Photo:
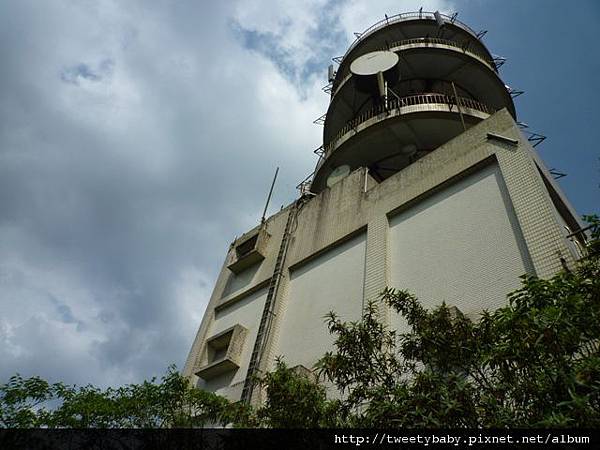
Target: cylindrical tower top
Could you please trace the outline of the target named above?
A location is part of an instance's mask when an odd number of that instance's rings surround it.
[[[499,77],[493,57],[474,31],[456,19],[436,12],[411,12],[389,17],[373,25],[359,35],[339,61],[339,67],[332,78],[331,97],[324,123],[322,156],[317,164],[311,190],[318,192],[326,187],[329,175],[342,165],[355,169],[362,166],[368,167],[375,178],[381,181],[500,109],[507,108],[512,115],[516,115],[510,92]]]

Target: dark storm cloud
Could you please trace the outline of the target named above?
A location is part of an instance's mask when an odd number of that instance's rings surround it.
[[[208,8],[195,2],[146,6],[140,4],[12,2],[0,5],[0,51],[3,55],[3,69],[0,73],[0,337],[1,380],[16,372],[81,383],[118,384],[158,375],[171,363],[183,363],[229,241],[256,223],[267,185],[276,162],[288,166],[292,185],[310,168],[310,150],[318,140],[318,129],[304,132],[321,103],[300,103],[297,92],[264,57],[243,51],[227,26],[231,12],[216,4]],[[291,201],[294,187],[286,186],[284,202]]]

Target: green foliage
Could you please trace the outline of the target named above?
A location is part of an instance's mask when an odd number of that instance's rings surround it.
[[[190,386],[189,382],[171,366],[159,384],[155,379],[138,384],[103,390],[90,385],[82,387],[68,386],[61,383],[50,384],[38,377],[24,379],[18,375],[12,377],[7,384],[0,385],[0,428],[25,428],[38,427],[61,428],[138,428],[191,427],[202,426],[206,424],[221,425],[232,423],[247,423],[250,412],[249,408],[241,404],[231,404],[227,399],[212,393]],[[53,409],[46,408],[55,405]]]
[[[28,379],[24,379],[18,374],[11,377],[9,382],[0,386],[0,427],[7,428],[26,428],[38,426],[39,422],[39,416],[44,416],[47,412],[39,406],[54,398],[57,393],[63,388],[63,384],[50,385],[44,380],[38,377],[33,377]]]
[[[274,428],[314,428],[322,426],[335,425],[328,422],[331,416],[328,406],[331,403],[326,400],[325,388],[312,380],[308,374],[304,374],[292,368],[288,368],[282,360],[278,358],[275,371],[269,373],[261,380],[261,384],[265,389],[267,399],[264,405],[257,410],[257,418],[262,426]]]

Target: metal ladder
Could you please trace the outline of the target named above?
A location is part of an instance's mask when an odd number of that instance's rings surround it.
[[[247,374],[241,396],[241,402],[250,403],[255,385],[255,377],[259,371],[262,358],[268,339],[274,314],[274,305],[280,282],[283,267],[287,253],[291,225],[295,218],[298,207],[298,201],[296,201],[290,210],[280,245],[274,271],[269,283],[268,291],[256,339],[254,345],[249,364]]]

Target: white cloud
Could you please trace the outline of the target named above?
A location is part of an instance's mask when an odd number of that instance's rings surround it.
[[[276,2],[264,0],[256,1],[241,1],[236,3],[234,11],[234,19],[241,28],[272,38],[274,46],[280,53],[287,63],[292,64],[297,68],[302,68],[314,55],[317,51],[328,44],[317,45],[317,29],[323,18],[323,12],[329,9],[327,0],[312,0],[300,2],[289,0]]]

